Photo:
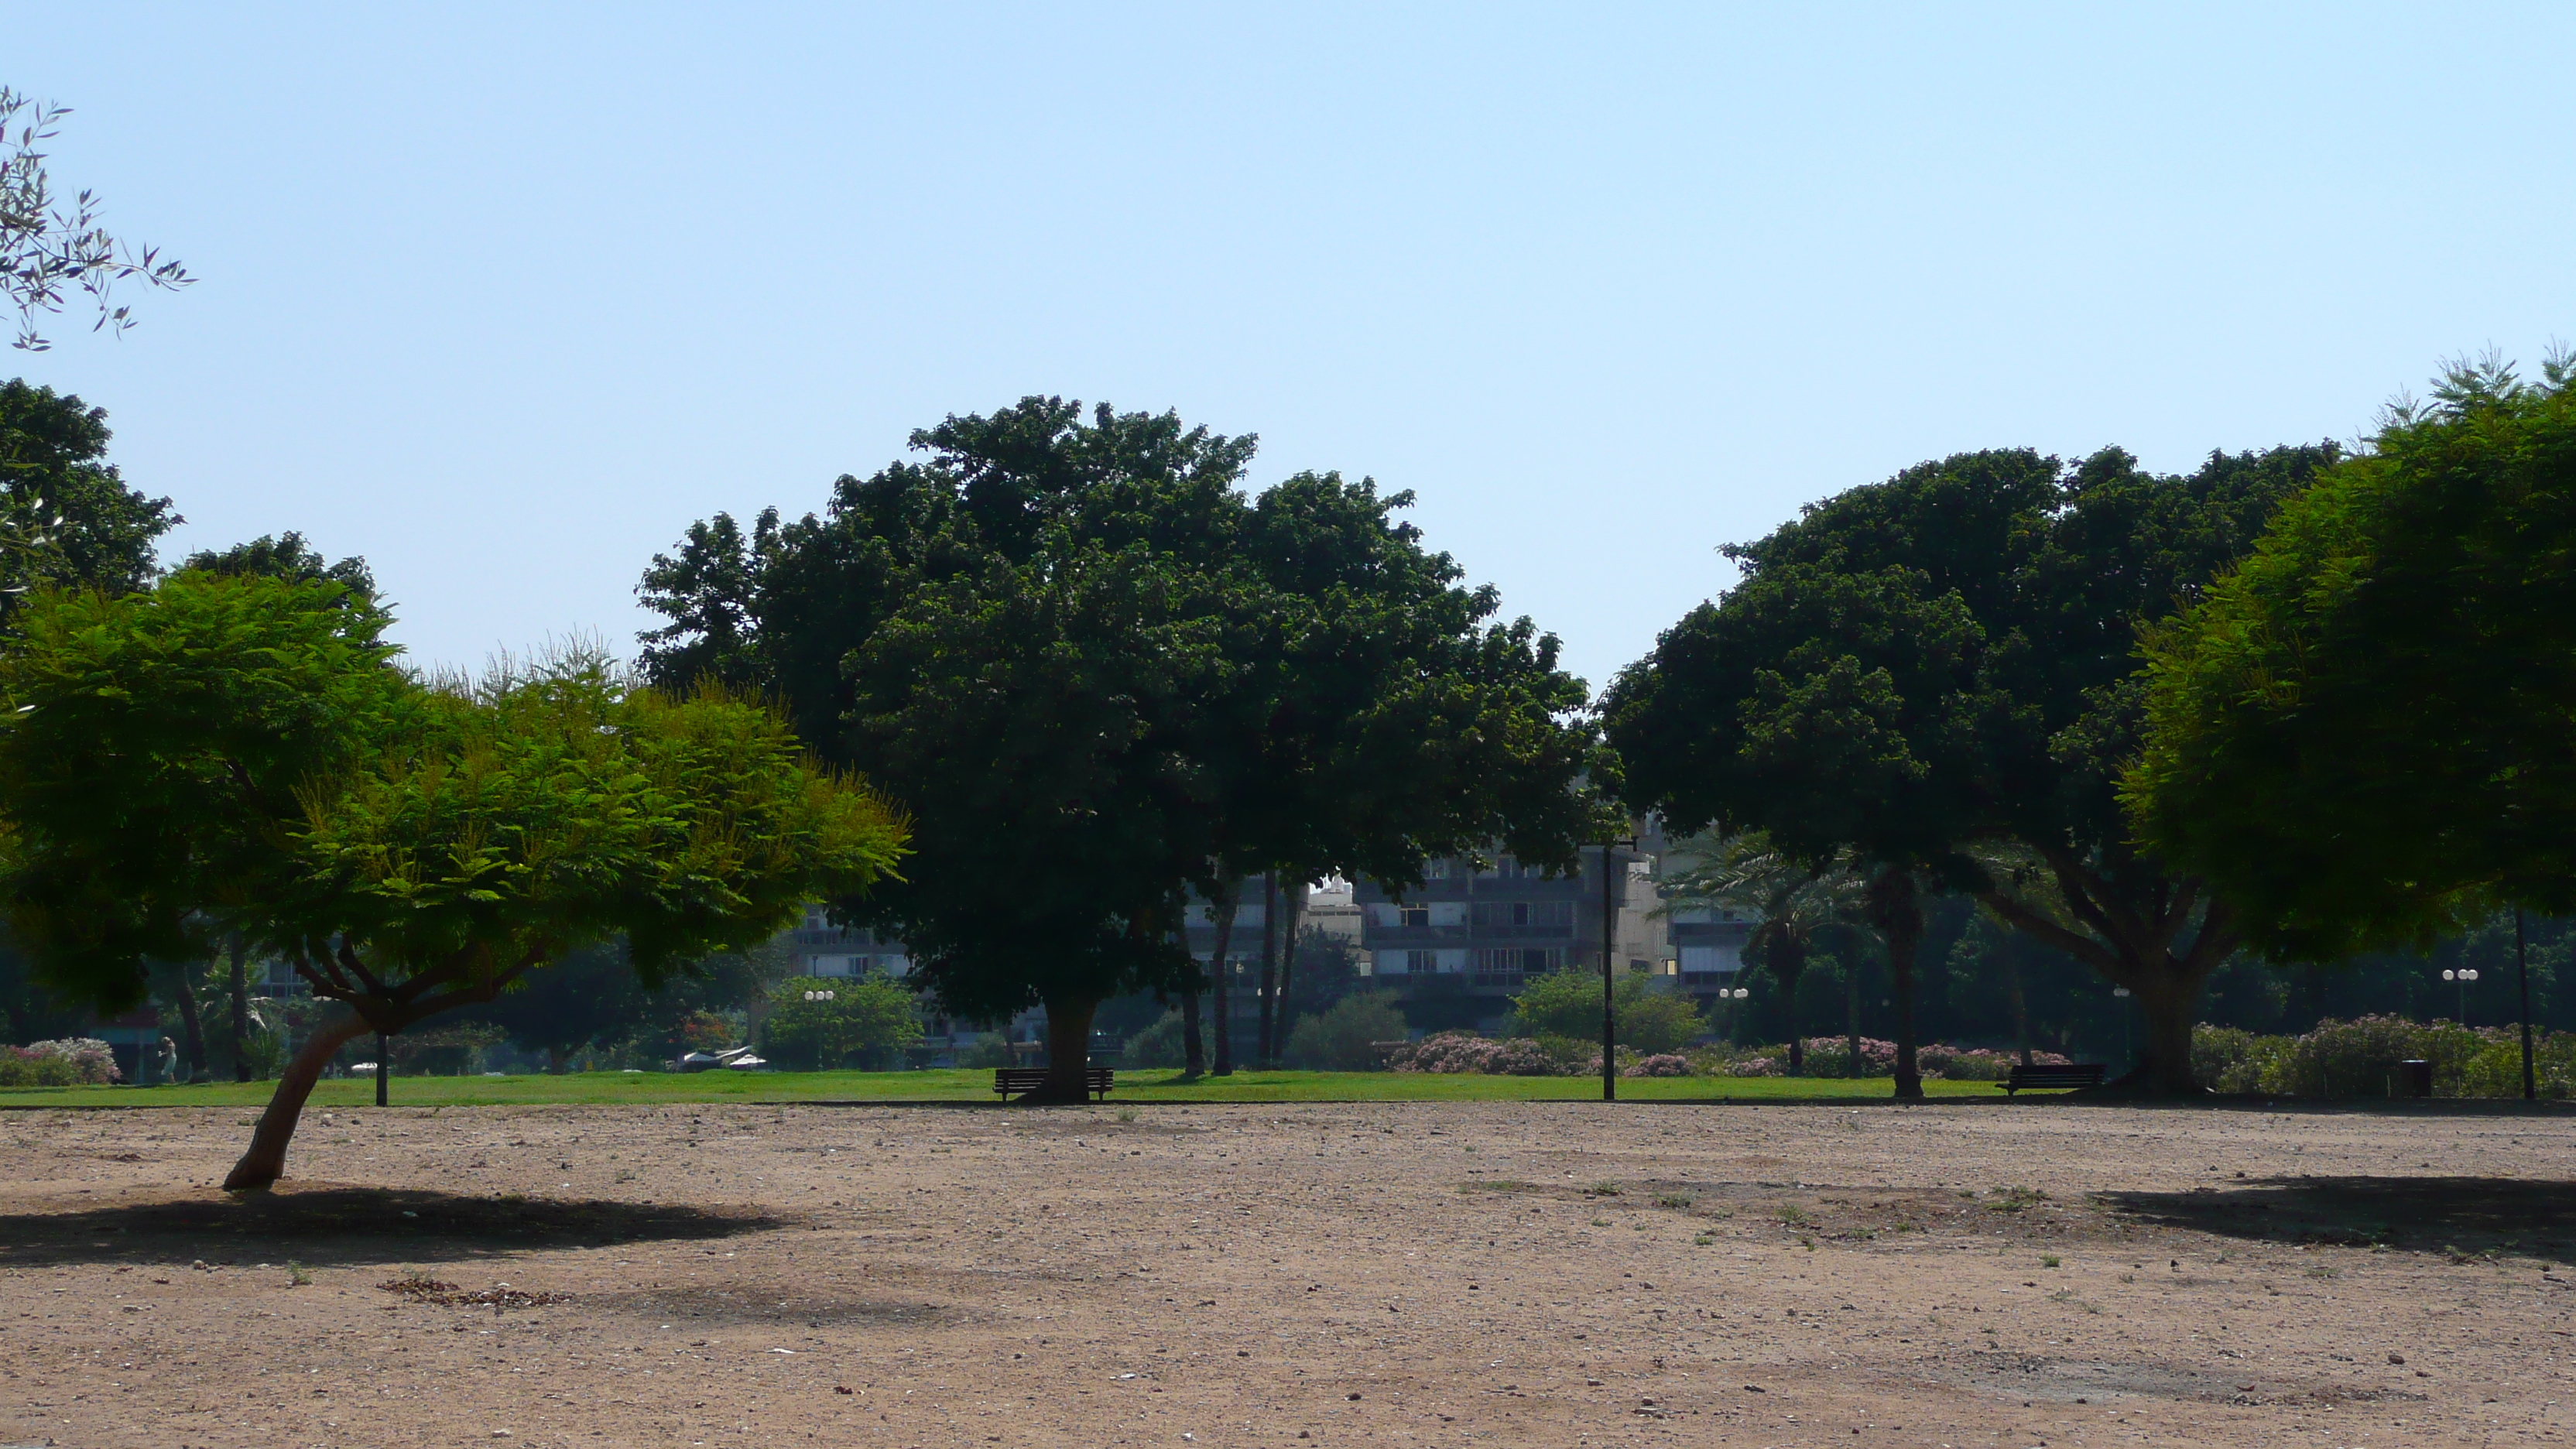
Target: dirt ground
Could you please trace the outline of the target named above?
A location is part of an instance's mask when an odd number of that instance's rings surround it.
[[[1812,1445],[2414,1444],[2558,1441],[2576,1403],[2576,1201],[2569,1115],[1965,1106],[1894,1109],[1549,1103],[1002,1109],[874,1106],[400,1109],[309,1117],[279,1192],[236,1203],[212,1187],[248,1133],[238,1109],[0,1113],[0,1443],[76,1446],[859,1445],[1807,1444]],[[378,1286],[421,1276],[455,1286],[423,1297]]]

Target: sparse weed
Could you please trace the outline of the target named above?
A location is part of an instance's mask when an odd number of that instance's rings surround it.
[[[2048,1269],[2055,1269],[2061,1267],[2061,1258],[2057,1255],[2043,1255],[2041,1259],[2041,1267]]]
[[[1781,1223],[1791,1225],[1803,1224],[1811,1221],[1811,1217],[1801,1205],[1792,1202],[1780,1204],[1775,1210],[1775,1215]]]
[[[1607,1227],[1611,1226],[1610,1221],[1605,1218],[1596,1218],[1590,1220],[1590,1225],[1594,1227]]]
[[[308,1286],[313,1281],[311,1275],[299,1262],[290,1259],[286,1265],[289,1276],[290,1286]]]
[[[1605,1181],[1593,1183],[1586,1191],[1588,1195],[1599,1197],[1612,1197],[1621,1195],[1621,1188],[1616,1183]]]
[[[1694,1246],[1706,1246],[1713,1245],[1716,1241],[1715,1234],[1703,1232],[1696,1235],[1693,1240]]]
[[[1695,1199],[1688,1194],[1658,1194],[1655,1200],[1658,1206],[1673,1209],[1687,1209],[1694,1205]]]

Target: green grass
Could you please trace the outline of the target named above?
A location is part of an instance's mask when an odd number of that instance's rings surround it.
[[[700,1103],[803,1101],[993,1101],[990,1070],[947,1069],[888,1073],[584,1073],[561,1076],[394,1077],[390,1087],[391,1104],[406,1107],[521,1104]],[[1177,1069],[1122,1070],[1110,1104],[1324,1101],[1330,1102],[1599,1100],[1599,1079],[1402,1073],[1239,1072],[1230,1078],[1185,1079]],[[1890,1100],[1887,1080],[1756,1078],[1638,1078],[1619,1081],[1622,1100],[1883,1103]],[[267,1101],[273,1085],[257,1082],[157,1087],[85,1087],[0,1089],[0,1107],[259,1106]],[[367,1106],[374,1100],[371,1077],[318,1083],[310,1105],[325,1109]],[[1924,1086],[1933,1098],[2008,1103],[1988,1083],[1932,1081]]]

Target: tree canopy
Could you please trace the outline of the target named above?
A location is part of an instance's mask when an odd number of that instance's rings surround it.
[[[747,948],[774,933],[814,897],[863,889],[895,868],[905,826],[864,784],[813,764],[782,718],[712,686],[684,694],[628,686],[603,659],[581,655],[474,679],[423,679],[393,667],[379,611],[347,608],[342,584],[189,572],[144,593],[40,592],[27,602],[22,642],[1,657],[0,890],[18,937],[55,991],[111,1010],[141,995],[144,959],[203,957],[226,930],[290,961],[317,997],[346,1007],[305,1041],[232,1184],[257,1188],[275,1179],[305,1093],[341,1042],[491,999],[576,948],[620,934],[646,983],[708,951]]]
[[[1863,908],[1887,940],[1899,1009],[1898,1092],[1912,1088],[1909,991],[1921,885],[1965,891],[2142,996],[2152,1015],[2187,1032],[2190,997],[2234,939],[2196,882],[2172,877],[2132,850],[2113,790],[2118,768],[2138,737],[2137,628],[2183,603],[2251,542],[2272,506],[2335,455],[2324,446],[2212,457],[2189,477],[2156,476],[2115,448],[2068,466],[2025,450],[1962,454],[1826,500],[1762,541],[1725,550],[1744,572],[1736,587],[1687,616],[1615,684],[1606,707],[1634,800],[1663,809],[1672,827],[1759,831],[1794,860],[1823,871],[1848,852],[1870,877]],[[2165,1085],[2188,1085],[2188,1049],[2162,1036],[2150,1054]],[[2029,869],[1996,869],[1998,843],[2025,854]]]
[[[2450,366],[2427,405],[2398,404],[2362,454],[2343,461],[2284,507],[2250,557],[2173,626],[2149,636],[2145,747],[2124,788],[2136,833],[2161,855],[2208,877],[2244,909],[2249,937],[2276,959],[2331,960],[2374,947],[2429,943],[2508,903],[2560,915],[2576,912],[2576,770],[2566,746],[2576,691],[2576,377],[2566,356],[2551,356],[2536,383],[2494,358]]]
[[[0,627],[5,627],[28,588],[87,585],[115,594],[145,587],[159,572],[153,547],[161,536],[181,521],[169,498],[152,499],[125,485],[116,467],[103,461],[111,435],[105,409],[88,406],[79,398],[14,379],[0,385]]]
[[[1590,819],[1573,785],[1593,759],[1579,684],[1556,667],[1556,643],[1525,621],[1493,622],[1499,602],[1390,516],[1410,500],[1329,474],[1300,475],[1252,500],[1239,491],[1254,445],[1177,419],[1032,397],[993,416],[954,417],[912,439],[929,458],[838,481],[827,513],[784,524],[767,511],[747,533],[725,515],[693,527],[676,555],[656,558],[641,592],[672,623],[647,636],[646,668],[667,685],[705,676],[777,693],[818,750],[863,770],[918,814],[918,867],[854,911],[908,942],[918,983],[969,1020],[1047,1006],[1057,1070],[1079,1072],[1092,1005],[1135,988],[1196,988],[1179,929],[1185,894],[1273,865],[1417,881],[1427,859],[1503,840],[1526,860],[1570,862]]]
[[[178,261],[120,240],[100,225],[101,199],[88,189],[78,192],[67,209],[57,203],[41,144],[55,137],[68,107],[39,102],[0,86],[0,293],[19,313],[17,348],[41,352],[51,346],[37,330],[39,316],[61,312],[73,291],[89,296],[98,313],[92,329],[121,333],[132,325],[131,309],[112,300],[119,285],[131,281],[162,289],[184,288],[193,280]]]

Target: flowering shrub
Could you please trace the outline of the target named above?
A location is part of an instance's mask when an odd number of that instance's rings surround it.
[[[1769,1077],[1781,1075],[1784,1070],[1779,1059],[1766,1055],[1739,1059],[1726,1065],[1723,1070],[1724,1075],[1736,1077]]]
[[[1690,1060],[1676,1052],[1644,1056],[1625,1067],[1620,1074],[1632,1078],[1665,1077],[1684,1077],[1692,1074]]]
[[[0,1086],[104,1084],[118,1081],[122,1074],[107,1043],[86,1037],[37,1042],[25,1047],[0,1047]]]
[[[1533,1076],[1556,1075],[1557,1065],[1537,1042],[1524,1038],[1497,1042],[1465,1031],[1441,1032],[1390,1054],[1389,1065],[1395,1071],[1456,1074],[1469,1073]]]
[[[2215,1091],[2320,1096],[2381,1096],[2401,1061],[2413,1059],[2431,1062],[2434,1094],[2445,1097],[2514,1097],[2521,1091],[2519,1033],[2512,1027],[2471,1029],[2452,1022],[2417,1023],[2400,1017],[2366,1016],[2347,1021],[2325,1020],[2303,1036],[2267,1036],[2204,1025],[2193,1031],[2193,1064],[2199,1082]],[[2576,1094],[2576,1033],[2542,1032],[2535,1039],[2535,1082],[2543,1097],[2563,1098]]]

